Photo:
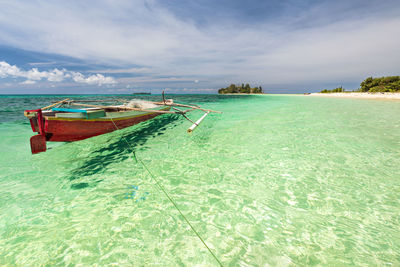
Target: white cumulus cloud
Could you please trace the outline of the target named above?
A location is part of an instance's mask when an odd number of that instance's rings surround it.
[[[66,78],[70,76],[69,75],[65,73],[65,70],[61,71],[57,69],[52,70],[54,71],[48,73],[47,76],[48,81],[57,82],[63,81],[65,77]]]
[[[107,77],[101,74],[95,74],[85,77],[82,73],[78,72],[69,71],[65,69],[60,70],[56,68],[50,71],[39,71],[38,68],[33,68],[27,71],[21,69],[15,65],[11,65],[4,61],[0,61],[0,78],[5,78],[9,77],[16,78],[25,78],[26,80],[20,83],[25,84],[33,84],[43,79],[52,82],[60,82],[70,78],[74,81],[78,83],[84,83],[92,85],[115,84],[116,80],[112,77]]]
[[[0,76],[1,78],[5,78],[8,76],[13,76],[17,77],[21,75],[21,72],[19,68],[18,67],[9,65],[7,62],[1,61],[0,64]]]
[[[105,77],[104,75],[100,74],[90,75],[89,77],[85,78],[85,76],[78,72],[73,72],[72,74],[72,78],[75,82],[80,83],[95,84],[99,85],[106,84],[114,84],[117,82],[111,77]]]
[[[27,80],[21,83],[22,84],[27,84],[27,85],[31,84],[35,84],[36,82],[37,81]]]

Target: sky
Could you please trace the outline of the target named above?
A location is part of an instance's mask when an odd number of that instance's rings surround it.
[[[88,1],[0,0],[0,94],[61,94],[68,93],[101,94],[128,94],[134,92],[145,92],[160,93],[163,89],[168,93],[216,93],[219,88],[226,87],[230,84],[248,83],[252,86],[260,86],[268,93],[295,93],[314,92],[341,86],[349,90],[357,89],[362,80],[370,76],[376,77],[400,75],[400,1],[396,0],[278,0],[168,0],[106,0]]]

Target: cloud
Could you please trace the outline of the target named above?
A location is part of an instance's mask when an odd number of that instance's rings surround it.
[[[119,80],[120,82],[129,83],[147,83],[151,82],[151,83],[170,82],[192,82],[193,80],[192,78],[176,77],[150,77],[144,76],[146,77],[136,77],[120,78]]]
[[[234,82],[247,82],[275,86],[284,84],[293,87],[324,82],[354,82],[371,75],[381,75],[396,74],[400,68],[400,36],[397,31],[400,27],[399,1],[319,1],[311,5],[302,2],[291,1],[269,12],[258,12],[258,19],[250,18],[253,10],[258,10],[258,3],[245,3],[248,14],[242,19],[239,12],[221,19],[217,15],[229,11],[220,5],[221,10],[204,19],[207,23],[200,23],[207,12],[214,10],[213,1],[208,1],[210,6],[205,13],[198,14],[194,9],[189,15],[184,17],[159,1],[131,0],[97,1],[95,6],[85,2],[74,2],[58,1],[46,2],[33,0],[24,2],[16,1],[6,1],[0,4],[0,43],[35,51],[54,53],[116,66],[115,70],[109,69],[88,77],[60,70],[64,76],[51,70],[47,73],[31,70],[29,80],[48,79],[51,72],[54,80],[66,79],[68,74],[74,82],[90,84],[112,84],[115,79],[104,76],[108,73],[128,74],[142,73],[144,77],[125,77],[118,80],[123,83],[135,82],[151,84],[177,82],[187,82],[187,88],[197,80],[211,80],[216,87],[225,85],[225,81]],[[186,7],[183,1],[181,6],[176,7],[184,12]],[[225,5],[236,1],[224,1]],[[161,77],[183,77],[178,79]],[[9,68],[10,73],[17,71]],[[271,17],[271,13],[280,14]]]
[[[28,65],[35,66],[43,66],[41,67],[45,66],[54,65],[58,63],[55,61],[51,61],[53,62],[29,62]]]
[[[22,84],[26,84],[27,85],[34,84],[37,82],[32,80],[31,80],[27,80],[21,83]]]
[[[16,76],[16,77],[21,75],[21,72],[19,68],[15,66],[12,66],[7,63],[3,61],[1,61],[0,64],[0,76],[1,78],[5,78],[8,76]]]
[[[130,92],[130,90],[126,88],[121,88],[119,89],[108,89],[107,92],[122,93]]]
[[[215,88],[183,88],[182,91],[187,93],[188,92],[192,93],[196,92],[209,93],[215,92]]]
[[[102,73],[106,73],[123,74],[127,74],[146,73],[150,73],[151,71],[151,69],[150,68],[142,67],[136,67],[134,68],[122,68],[110,69],[112,68],[106,69],[96,70],[96,72]]]
[[[22,70],[15,65],[11,65],[4,61],[0,61],[0,78],[5,78],[9,77],[18,78],[26,78],[26,81],[21,82],[21,84],[33,84],[44,79],[50,82],[60,82],[66,80],[64,79],[72,78],[72,80],[78,83],[84,83],[92,85],[115,84],[116,80],[112,77],[106,77],[101,74],[96,74],[85,77],[82,73],[78,72],[68,71],[65,69],[60,70],[56,68],[50,71],[39,71],[38,68],[33,68],[27,71]]]
[[[76,82],[81,83],[94,84],[98,85],[107,84],[114,84],[117,82],[111,77],[105,77],[104,75],[100,74],[90,75],[89,77],[85,78],[81,73],[77,72],[72,72],[72,79]]]
[[[65,74],[65,70],[61,71],[57,69],[55,69],[51,72],[47,72],[46,79],[47,77],[48,81],[57,82],[63,81],[65,77],[68,77],[68,74]]]

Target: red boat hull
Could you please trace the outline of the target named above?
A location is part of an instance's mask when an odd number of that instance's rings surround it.
[[[139,116],[124,118],[117,118],[110,120],[111,119],[94,120],[54,118],[45,118],[45,125],[46,141],[59,141],[63,142],[70,141],[76,141],[107,133],[112,132],[118,129],[122,129],[139,123],[153,118],[159,115],[159,113],[147,113]]]
[[[75,118],[67,118],[52,116],[47,116],[41,109],[35,110],[26,110],[25,114],[29,119],[33,132],[38,132],[38,134],[30,138],[32,155],[34,154],[46,151],[46,141],[58,141],[62,142],[77,141],[111,132],[128,127],[153,118],[161,114],[162,113],[150,112],[143,113],[143,112],[120,113],[110,114],[111,117],[102,117],[93,119]],[[162,109],[163,111],[170,110],[170,106]]]

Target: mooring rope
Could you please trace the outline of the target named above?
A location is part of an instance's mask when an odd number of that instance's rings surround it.
[[[195,229],[194,227],[182,212],[179,208],[174,200],[170,196],[158,180],[155,175],[153,175],[149,169],[144,163],[141,159],[138,159],[134,150],[130,143],[126,140],[126,139],[122,134],[122,137],[127,144],[128,144],[128,148],[130,149],[134,156],[136,161],[137,162],[141,163],[146,170],[148,172],[159,188],[165,195],[167,198],[173,205],[183,218],[190,227],[191,229],[200,240],[220,266],[223,266],[221,262],[217,257],[212,251],[201,236],[200,235]],[[115,123],[112,118],[110,118],[116,129],[119,130],[119,129]]]

